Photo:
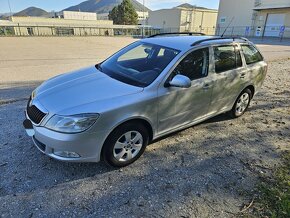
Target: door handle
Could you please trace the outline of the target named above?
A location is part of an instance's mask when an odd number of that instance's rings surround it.
[[[240,78],[245,78],[246,74],[247,73],[242,73],[240,76]]]

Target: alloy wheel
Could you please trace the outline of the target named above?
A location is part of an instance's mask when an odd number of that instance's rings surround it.
[[[250,101],[250,97],[249,93],[245,93],[243,94],[242,94],[237,102],[235,110],[237,116],[238,116],[244,113],[248,106]]]
[[[117,141],[114,146],[113,151],[114,158],[119,161],[122,162],[128,161],[132,159],[137,156],[141,149],[143,144],[143,138],[141,134],[137,131],[129,131],[125,133],[117,140]]]

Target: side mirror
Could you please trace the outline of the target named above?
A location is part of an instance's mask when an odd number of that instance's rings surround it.
[[[144,52],[149,55],[150,53],[151,55],[152,50],[150,48],[146,48],[145,47]]]
[[[169,83],[170,86],[175,87],[186,88],[190,88],[191,86],[191,81],[188,77],[181,75],[176,75]]]

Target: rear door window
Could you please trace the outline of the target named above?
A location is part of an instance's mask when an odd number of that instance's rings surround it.
[[[227,45],[225,46],[220,46],[214,47],[215,68],[217,74],[218,73],[219,73],[230,70],[235,69],[242,66],[242,61],[240,51],[237,50],[236,46],[231,45]]]
[[[259,51],[252,45],[241,45],[245,58],[246,62],[247,65],[255,63],[262,61],[263,61],[263,58]]]

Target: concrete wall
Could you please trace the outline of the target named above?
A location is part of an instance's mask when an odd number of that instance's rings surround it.
[[[240,1],[236,0],[220,0],[218,16],[217,21],[217,26],[222,28],[228,26],[231,20],[233,19],[231,26],[251,26],[252,24],[252,20],[253,10],[255,0],[244,0]]]
[[[209,34],[214,34],[215,30],[216,23],[217,17],[217,10],[207,10],[193,9],[177,8],[175,9],[166,9],[154,11],[150,12],[148,22],[149,25],[157,28],[164,29],[164,32],[203,32]]]
[[[267,16],[270,14],[285,14],[286,16],[285,21],[282,25],[286,26],[284,37],[290,37],[290,0],[243,0],[242,5],[240,0],[220,0],[219,11],[217,22],[217,34],[221,34],[224,30],[226,26],[228,26],[232,18],[235,17],[228,29],[227,34],[238,35],[244,35],[246,31],[246,27],[250,27],[249,36],[258,36],[256,33],[258,28],[260,28],[261,32],[260,36],[263,36],[263,34],[267,20]],[[281,28],[278,25],[276,28],[277,29]]]
[[[68,35],[85,36],[91,36],[98,35],[102,36],[125,35],[140,35],[141,33],[140,26],[136,25],[113,25],[113,21],[90,21],[70,20],[50,18],[43,18],[21,17],[12,17],[12,21],[0,21],[0,36],[5,35],[28,36],[64,36]],[[149,34],[156,34],[156,31],[146,25],[145,32]]]
[[[82,12],[70,11],[64,11],[62,12],[63,16],[64,19],[77,20],[90,20],[94,21],[97,20],[97,14],[95,13]]]
[[[105,27],[109,25],[113,25],[113,22],[109,20],[96,20],[92,21],[88,20],[70,20],[54,18],[49,18],[31,17],[12,17],[11,20],[12,21],[15,23],[24,24],[32,24],[41,26],[42,25],[61,25],[66,26],[71,25],[83,27],[83,26],[98,27],[102,26]]]
[[[215,10],[200,10],[196,9],[198,10],[182,10],[181,13],[181,30],[183,31],[196,32],[202,32],[211,35],[215,33],[216,24],[217,16],[218,12]]]
[[[151,11],[149,12],[148,25],[152,26],[156,28],[164,29],[166,31],[177,32],[181,31],[180,24],[181,26],[181,10],[177,9],[161,9],[163,10]]]
[[[70,20],[54,18],[25,17],[11,17],[12,24],[16,26],[14,29],[15,35],[27,36],[30,35],[44,36],[51,35],[75,35],[79,36],[92,35],[110,35],[110,36],[114,35],[113,26],[113,22],[108,20],[102,21],[104,20],[96,20],[92,21],[84,20]]]

